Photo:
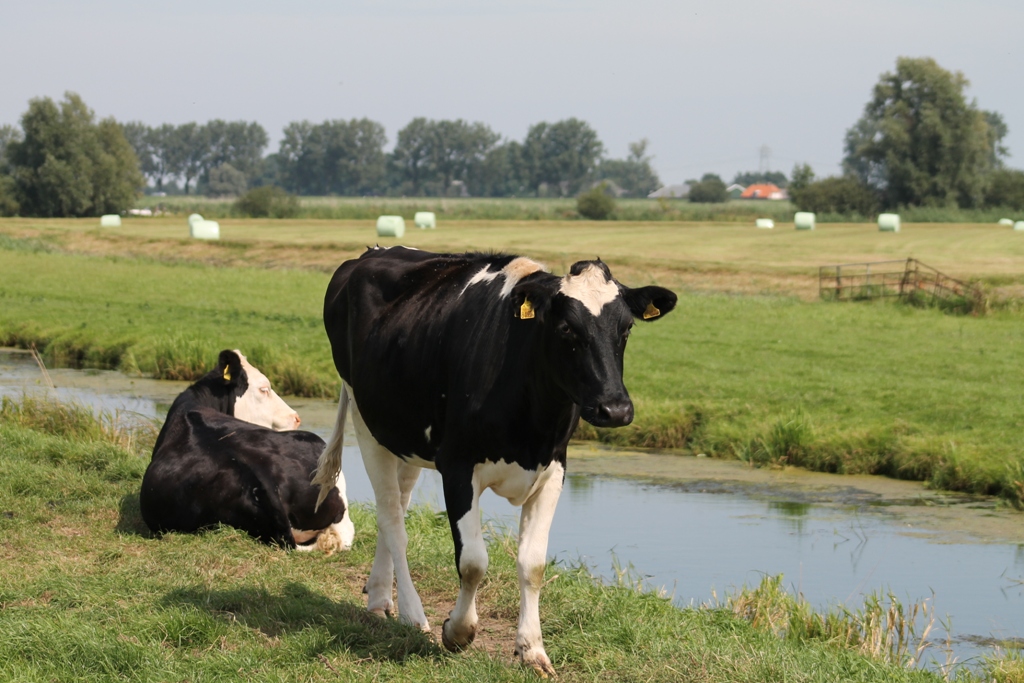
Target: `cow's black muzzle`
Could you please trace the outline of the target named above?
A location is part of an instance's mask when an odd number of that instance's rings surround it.
[[[581,411],[581,417],[586,421],[596,427],[621,427],[632,423],[634,412],[632,401],[628,399],[602,402],[594,405],[583,405]]]

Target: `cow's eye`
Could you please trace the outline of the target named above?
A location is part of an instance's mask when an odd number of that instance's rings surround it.
[[[563,320],[558,323],[557,328],[558,332],[562,335],[566,337],[570,338],[574,336],[570,326],[567,322]]]
[[[630,335],[633,324],[631,323],[626,327],[625,327],[621,335],[623,340],[627,339]]]
[[[260,392],[264,394],[269,396],[270,394],[270,388],[268,387],[260,387]]]

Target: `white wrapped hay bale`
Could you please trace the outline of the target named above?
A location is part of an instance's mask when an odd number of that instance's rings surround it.
[[[421,229],[432,229],[436,228],[436,217],[434,212],[427,212],[416,212],[414,216],[414,224]]]
[[[756,227],[760,229],[772,229],[775,227],[773,219],[763,218],[758,218],[755,222]]]
[[[898,214],[890,213],[883,213],[878,215],[878,226],[880,231],[891,232],[900,232],[900,217]]]
[[[195,223],[203,221],[204,219],[199,213],[194,213],[188,216],[188,223],[190,227]]]
[[[122,224],[120,215],[114,214],[109,214],[105,215],[102,215],[100,225],[102,227],[120,227]]]
[[[190,223],[190,236],[195,239],[214,240],[219,240],[219,225],[218,221],[201,220]]]
[[[400,238],[404,236],[405,232],[405,224],[403,216],[391,215],[381,215],[377,220],[376,228],[378,236],[385,237],[393,237]]]
[[[796,212],[794,216],[794,221],[796,230],[815,230],[815,223],[816,215],[812,212]]]
[[[1024,231],[1024,221],[1017,221],[1013,226],[1013,230],[1016,231]]]
[[[999,226],[1000,225],[1009,227],[1014,225],[1014,221],[1011,219],[1007,218],[1003,218],[998,221]]]

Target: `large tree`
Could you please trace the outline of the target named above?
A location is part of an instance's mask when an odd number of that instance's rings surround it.
[[[202,172],[208,167],[210,155],[209,135],[205,127],[193,122],[176,126],[166,141],[168,153],[175,161],[176,175],[182,176],[184,192],[188,195],[190,186],[193,180],[197,180]]]
[[[584,121],[574,118],[553,123],[541,122],[530,127],[525,140],[523,154],[528,171],[531,190],[537,192],[544,184],[562,196],[575,195],[593,174],[604,148],[595,131]]]
[[[930,58],[902,58],[897,59],[896,70],[882,75],[862,116],[846,134],[844,170],[878,191],[886,207],[957,204],[966,207],[978,205],[983,197],[987,175],[1006,151],[999,144],[1007,129],[998,115],[980,110],[973,101],[968,101],[964,92],[969,83],[962,73],[946,71]]]
[[[648,139],[643,139],[629,145],[630,153],[626,159],[608,159],[602,160],[597,168],[597,177],[601,180],[611,180],[629,196],[636,197],[644,197],[656,190],[661,186],[660,180],[650,164],[652,157],[646,155]]]
[[[386,156],[383,149],[387,141],[383,125],[363,117],[363,119],[325,121],[317,125],[308,121],[294,122],[286,126],[276,159],[283,182],[289,190],[305,195],[361,195],[376,194],[383,191],[386,172]]]
[[[468,192],[473,196],[502,197],[527,195],[529,191],[523,159],[523,145],[515,140],[497,144],[490,149],[481,163],[467,179]]]
[[[469,123],[461,119],[433,121],[429,149],[430,164],[437,180],[440,184],[440,195],[447,195],[454,181],[465,183],[474,175],[480,171],[489,151],[499,142],[500,136],[495,133],[486,125],[479,122]]]
[[[120,125],[110,117],[96,123],[94,114],[77,94],[68,92],[59,104],[48,98],[30,100],[28,111],[22,117],[23,139],[9,143],[8,154],[21,215],[48,216],[92,216],[123,211],[131,206],[145,182],[139,169],[138,160]]]
[[[485,186],[490,183],[481,179],[480,175],[493,169],[493,153],[501,138],[483,123],[458,120],[431,120],[420,117],[413,120],[399,132],[392,159],[400,190],[413,195],[436,194],[447,195],[456,181],[486,195]]]

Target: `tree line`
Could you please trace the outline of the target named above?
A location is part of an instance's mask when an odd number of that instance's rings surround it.
[[[196,178],[195,190],[208,195],[240,194],[247,187],[274,185],[299,195],[378,196],[386,195],[503,197],[512,196],[574,196],[586,185],[603,180],[614,183],[619,195],[645,196],[659,186],[659,179],[651,167],[645,140],[633,144],[628,159],[606,159],[599,136],[586,122],[574,118],[531,126],[523,142],[504,139],[484,123],[455,120],[433,120],[419,117],[398,131],[393,150],[386,151],[388,140],[383,124],[367,119],[290,122],[285,128],[277,151],[263,157],[268,135],[257,123],[213,121],[203,125],[145,127],[142,123],[125,124],[126,133],[140,160],[140,167],[156,188],[163,189],[168,178],[181,178],[184,192],[190,192],[190,179]]]
[[[275,187],[296,195],[393,196],[570,197],[596,186],[615,196],[644,197],[661,184],[650,163],[646,139],[631,144],[626,159],[610,159],[595,130],[578,118],[532,124],[521,141],[504,138],[482,122],[415,118],[398,132],[391,150],[384,126],[368,118],[288,123],[276,152],[265,154],[270,136],[255,122],[214,120],[203,123],[148,125],[138,122],[119,123],[110,117],[99,121],[78,95],[68,92],[60,103],[44,97],[30,101],[19,128],[0,125],[0,215],[79,216],[123,211],[146,186],[157,192],[239,196],[250,188]],[[796,164],[787,183],[796,208],[820,213],[869,216],[879,210],[924,206],[959,208],[1006,207],[1024,211],[1024,171],[1005,168],[1007,124],[999,113],[983,110],[965,96],[968,81],[962,73],[946,71],[930,58],[898,58],[895,71],[882,74],[859,120],[846,132],[842,175],[820,179],[807,164]],[[708,174],[690,182],[690,201],[726,201],[726,185],[718,175]],[[738,174],[734,180],[742,184],[764,179],[785,186],[785,173]]]
[[[213,120],[203,123],[149,125],[139,122],[118,123],[110,117],[99,121],[78,95],[68,92],[60,103],[48,98],[32,99],[19,127],[0,126],[0,215],[81,216],[124,211],[141,191],[232,196],[252,188],[278,187],[298,195],[380,196],[568,197],[603,181],[618,196],[645,196],[660,185],[644,140],[632,144],[627,159],[606,159],[604,145],[589,124],[577,118],[531,125],[523,141],[504,139],[484,123],[416,118],[398,132],[393,150],[386,151],[388,139],[383,125],[368,118],[288,123],[276,153],[264,154],[270,139],[265,129],[257,122]]]

